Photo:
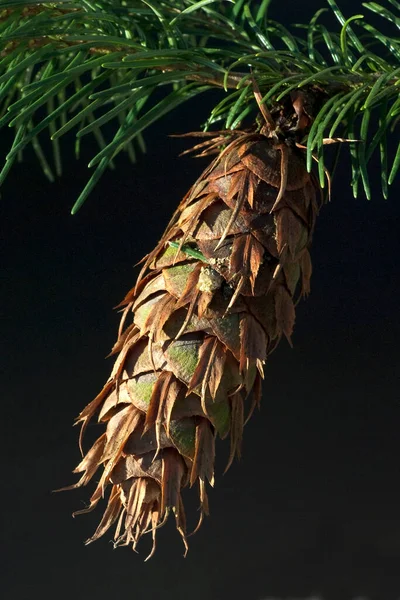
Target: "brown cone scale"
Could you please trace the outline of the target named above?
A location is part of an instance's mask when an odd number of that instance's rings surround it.
[[[152,534],[154,553],[157,528],[163,524],[172,508],[178,529],[187,548],[185,516],[181,492],[185,486],[198,485],[201,508],[200,522],[209,509],[205,482],[214,483],[215,439],[230,437],[231,450],[229,464],[240,451],[243,424],[260,400],[264,362],[284,334],[290,343],[295,317],[295,294],[308,294],[311,271],[309,248],[320,201],[319,187],[313,175],[307,173],[303,153],[296,146],[259,133],[233,132],[225,148],[200,177],[182,201],[157,247],[147,256],[138,282],[120,305],[124,307],[119,336],[112,353],[118,354],[111,376],[101,392],[78,416],[84,428],[96,413],[105,430],[74,471],[83,475],[71,489],[86,485],[100,467],[101,475],[87,511],[92,510],[103,496],[108,492],[108,505],[99,526],[88,542],[95,541],[115,524],[115,545],[135,545],[146,531]],[[284,190],[281,185],[282,143],[287,159]]]

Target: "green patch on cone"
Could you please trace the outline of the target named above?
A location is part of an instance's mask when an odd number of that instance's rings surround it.
[[[194,420],[191,418],[185,418],[170,422],[170,436],[174,444],[180,453],[193,460],[195,451],[195,443],[196,429]]]

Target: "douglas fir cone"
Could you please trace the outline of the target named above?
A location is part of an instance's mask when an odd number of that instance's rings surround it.
[[[86,485],[100,467],[102,473],[86,512],[92,510],[110,487],[108,504],[99,526],[88,542],[97,540],[116,522],[115,545],[136,545],[143,533],[152,532],[154,553],[157,528],[163,524],[172,508],[178,529],[187,549],[185,515],[181,492],[185,486],[198,485],[201,508],[200,524],[204,514],[208,514],[206,481],[213,485],[216,435],[230,438],[231,450],[229,464],[239,451],[244,423],[260,400],[264,363],[283,335],[290,341],[295,317],[295,291],[300,295],[308,294],[311,271],[309,248],[321,197],[315,177],[306,170],[304,152],[298,143],[311,122],[303,107],[302,97],[297,95],[289,110],[276,111],[274,118],[260,105],[266,123],[252,131],[219,132],[198,145],[202,155],[220,152],[183,199],[157,247],[147,256],[137,283],[121,304],[124,308],[118,339],[113,349],[118,354],[112,374],[101,392],[78,416],[83,431],[94,414],[107,427],[74,471],[83,475],[73,488]]]

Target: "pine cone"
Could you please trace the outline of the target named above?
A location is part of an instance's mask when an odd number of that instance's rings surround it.
[[[101,522],[88,543],[100,538],[116,520],[115,545],[135,545],[145,532],[152,531],[154,553],[157,528],[164,523],[171,509],[175,515],[177,528],[187,549],[185,515],[181,494],[183,487],[198,483],[201,508],[200,524],[208,509],[206,479],[213,486],[214,475],[215,437],[230,438],[230,465],[235,455],[239,455],[245,415],[244,402],[250,397],[246,421],[260,400],[264,362],[284,334],[290,343],[295,317],[294,291],[299,287],[299,295],[308,295],[311,270],[309,247],[320,202],[319,187],[313,175],[307,173],[303,152],[292,143],[258,133],[233,132],[225,148],[200,177],[182,201],[157,247],[147,256],[137,285],[126,295],[118,340],[113,349],[118,355],[111,376],[101,392],[78,416],[83,431],[95,412],[107,428],[74,471],[83,475],[71,489],[86,485],[100,466],[102,475],[86,512],[93,509],[104,495],[106,486],[111,487],[108,505]],[[202,144],[212,149],[217,144],[211,140]]]

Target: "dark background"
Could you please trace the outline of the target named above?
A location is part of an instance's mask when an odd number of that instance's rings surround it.
[[[3,567],[1,586],[8,600],[39,598],[45,600],[131,598],[135,600],[181,599],[200,600],[257,600],[318,595],[325,599],[365,597],[388,600],[400,597],[399,375],[400,218],[399,183],[393,186],[389,201],[382,200],[379,188],[379,163],[373,163],[369,170],[374,185],[372,201],[352,199],[346,148],[335,179],[332,203],[324,207],[319,218],[312,251],[314,269],[311,297],[298,306],[293,350],[285,342],[268,360],[261,413],[256,413],[245,429],[243,459],[222,476],[227,450],[220,443],[215,490],[210,490],[211,514],[197,535],[191,538],[187,559],[172,521],[159,531],[157,555],[146,564],[147,540],[142,541],[139,556],[128,549],[112,550],[110,532],[98,543],[85,547],[82,542],[92,533],[102,513],[101,509],[72,521],[71,512],[82,507],[89,497],[89,488],[55,495],[49,491],[76,480],[71,472],[79,460],[76,429],[71,428],[75,416],[94,397],[108,376],[113,361],[104,359],[115,338],[119,317],[112,309],[133,284],[137,273],[134,264],[157,242],[175,206],[205,166],[198,161],[175,156],[191,142],[167,138],[167,134],[197,129],[212,105],[212,98],[203,96],[155,126],[147,133],[148,152],[135,167],[119,156],[117,171],[107,172],[81,211],[74,218],[68,213],[88,177],[86,166],[92,147],[78,164],[66,150],[63,177],[52,185],[45,180],[31,152],[12,172],[2,190],[1,211],[3,245],[2,293],[4,350],[2,395]],[[285,22],[306,22],[321,4],[310,0],[285,7],[273,2],[272,16]],[[192,493],[187,492],[189,524],[195,523],[197,503]],[[340,2],[347,15],[359,10],[358,2]],[[3,153],[8,148],[7,135],[0,142]]]

